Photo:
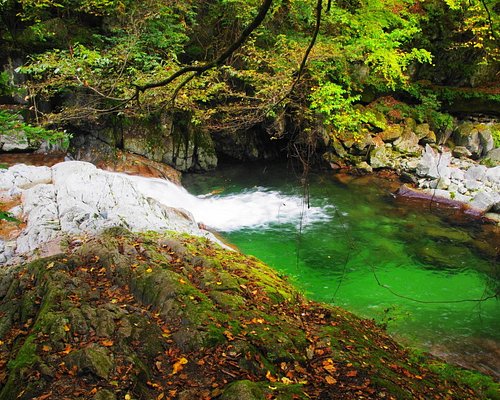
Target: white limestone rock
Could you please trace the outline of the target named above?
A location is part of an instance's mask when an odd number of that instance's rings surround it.
[[[470,203],[471,206],[482,211],[483,212],[487,212],[491,209],[496,206],[496,204],[500,203],[500,194],[497,192],[487,192],[483,190],[479,190]]]
[[[159,231],[171,230],[206,237],[215,242],[220,243],[210,232],[200,229],[191,214],[186,211],[167,206],[157,199],[152,198],[140,188],[136,180],[131,176],[103,171],[88,163],[75,161],[70,161],[55,165],[51,168],[17,165],[1,172],[0,179],[0,191],[7,193],[18,191],[22,193],[22,205],[16,209],[19,214],[22,209],[22,217],[26,223],[26,227],[15,241],[7,246],[4,241],[0,247],[0,262],[4,263],[15,256],[27,254],[59,240],[64,236],[85,233],[97,233],[110,227],[121,226],[134,231],[154,230]]]
[[[487,168],[486,166],[482,165],[475,165],[477,166],[473,166],[466,171],[465,174],[465,179],[467,180],[471,180],[482,181],[486,178]]]
[[[420,159],[416,169],[417,174],[422,177],[427,177],[436,179],[440,178],[444,178],[449,179],[451,175],[451,169],[449,166],[451,159],[451,153],[446,152],[442,153],[438,153],[428,145],[426,145],[425,151]]]

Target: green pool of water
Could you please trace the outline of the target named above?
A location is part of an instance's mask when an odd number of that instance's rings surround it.
[[[258,257],[285,275],[310,298],[341,306],[363,317],[376,319],[401,340],[426,349],[454,361],[500,376],[500,302],[493,296],[498,290],[498,269],[492,240],[479,224],[457,224],[428,209],[419,209],[397,202],[382,180],[361,178],[340,184],[331,172],[310,176],[309,201],[311,206],[322,208],[329,218],[303,226],[298,221],[276,222],[262,226],[252,226],[222,233],[225,238],[239,247],[242,252]],[[209,174],[188,176],[184,180],[184,184],[193,194],[204,194],[215,190],[219,197],[234,195],[257,186],[287,194],[300,196],[303,190],[296,175],[282,166],[231,166]],[[307,215],[307,201],[303,209]]]

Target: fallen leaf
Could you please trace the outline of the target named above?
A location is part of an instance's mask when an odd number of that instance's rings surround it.
[[[146,269],[146,273],[151,273],[153,271],[152,268],[150,268],[150,267]]]
[[[63,327],[63,328],[65,332],[69,332],[70,330],[70,326],[67,324],[66,323]]]
[[[325,379],[328,384],[333,385],[337,383],[337,380],[331,376],[327,375]]]
[[[187,358],[181,357],[178,361],[174,363],[173,367],[173,371],[172,374],[176,374],[183,369],[183,365],[187,364],[188,362]]]
[[[47,264],[46,269],[50,269],[54,267],[54,262],[49,262],[51,263]]]
[[[286,385],[292,384],[294,382],[286,377],[282,377],[281,380],[282,383]]]
[[[102,345],[106,347],[110,347],[113,346],[114,342],[111,340],[103,340],[101,343]]]
[[[355,370],[351,370],[352,371],[348,371],[346,374],[346,376],[350,377],[354,377],[357,376],[357,371]]]
[[[52,349],[52,347],[48,345],[43,345],[42,347],[42,351],[47,352],[51,351]]]
[[[276,382],[277,380],[276,378],[272,376],[271,372],[268,370],[266,374],[266,378],[271,382]]]

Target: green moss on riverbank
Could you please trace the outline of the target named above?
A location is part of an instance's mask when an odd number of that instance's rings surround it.
[[[187,236],[151,234],[138,235],[114,228],[99,237],[70,242],[65,254],[4,270],[0,274],[0,378],[0,398],[143,399],[295,399],[318,398],[468,399],[494,398],[499,387],[480,375],[465,376],[448,366],[413,357],[370,321],[362,320],[341,309],[308,301],[270,268],[253,258],[222,249],[206,240]]]

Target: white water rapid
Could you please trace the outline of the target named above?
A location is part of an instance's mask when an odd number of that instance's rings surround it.
[[[305,227],[317,221],[322,221],[330,219],[325,207],[307,207],[302,197],[295,195],[288,195],[258,187],[237,194],[225,195],[212,195],[194,196],[185,189],[165,180],[140,177],[133,177],[134,182],[140,192],[168,206],[184,209],[192,213],[196,221],[218,231],[231,231],[246,228],[267,226],[274,223],[291,223]]]

